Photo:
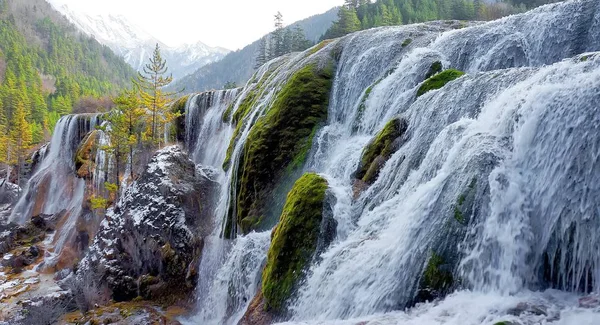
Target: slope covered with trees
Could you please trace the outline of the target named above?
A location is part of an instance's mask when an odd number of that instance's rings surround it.
[[[97,98],[112,95],[134,75],[134,71],[107,47],[101,45],[93,39],[82,35],[44,0],[24,0],[14,1],[0,0],[0,130],[4,137],[0,143],[0,163],[16,163],[23,159],[24,154],[31,146],[44,141],[52,131],[53,127],[60,116],[72,112],[74,106],[85,112]]]
[[[545,4],[558,1],[556,0],[502,0],[496,1],[474,0],[379,0],[372,2],[368,0],[346,0],[339,12],[338,19],[328,31],[323,35],[323,39],[336,38],[357,31],[374,27],[400,25],[436,20],[491,20],[517,13]]]

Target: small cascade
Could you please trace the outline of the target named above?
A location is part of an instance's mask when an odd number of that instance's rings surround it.
[[[58,216],[59,223],[52,247],[46,257],[46,266],[52,266],[56,264],[64,248],[72,238],[77,220],[81,213],[85,190],[85,181],[76,177],[75,172],[75,152],[82,139],[101,122],[101,114],[84,114],[82,115],[70,115],[63,117],[58,121],[51,141],[42,161],[33,175],[29,180],[21,197],[15,206],[10,218],[11,222],[24,223],[33,216],[42,215],[54,215]]]
[[[239,89],[214,91],[191,95],[186,105],[185,123],[186,127],[185,141],[192,160],[199,164],[218,167],[223,162],[228,144],[228,140],[231,136],[233,132],[231,125],[223,122],[223,114],[231,104],[232,105],[239,92]]]

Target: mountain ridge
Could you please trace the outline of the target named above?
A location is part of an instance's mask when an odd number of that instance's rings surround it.
[[[93,37],[99,42],[110,48],[136,70],[141,70],[157,43],[161,47],[163,56],[167,61],[174,78],[178,79],[207,64],[218,61],[231,51],[221,47],[211,47],[200,41],[190,44],[185,44],[174,47],[168,45],[121,15],[103,14],[91,14],[80,11],[76,11],[66,5],[58,5],[55,1],[49,0],[49,2],[56,10],[60,12],[83,33]]]

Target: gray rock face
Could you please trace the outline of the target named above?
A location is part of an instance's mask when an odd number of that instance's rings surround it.
[[[156,153],[137,181],[131,185],[114,209],[108,211],[90,250],[81,262],[76,273],[75,282],[79,284],[79,292],[83,286],[89,287],[90,283],[116,301],[125,301],[141,296],[147,299],[159,299],[187,294],[195,287],[197,279],[197,270],[203,244],[203,229],[207,228],[218,183],[212,180],[209,174],[200,172],[184,152],[177,147],[168,147]],[[97,303],[87,298],[87,303]]]

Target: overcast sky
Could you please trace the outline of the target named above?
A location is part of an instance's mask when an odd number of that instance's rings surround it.
[[[220,46],[233,50],[240,48],[254,41],[272,30],[273,16],[278,10],[282,12],[286,24],[324,12],[343,3],[343,0],[193,0],[53,0],[53,2],[66,4],[73,10],[79,10],[89,13],[100,13],[121,14],[154,36],[168,45],[175,46],[185,43],[193,43],[201,41],[211,46]]]

